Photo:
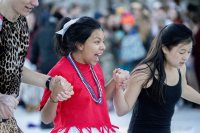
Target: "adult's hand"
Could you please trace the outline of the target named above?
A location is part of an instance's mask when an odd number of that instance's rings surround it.
[[[13,95],[9,95],[1,94],[0,92],[0,119],[9,119],[7,118],[13,117],[14,113],[14,111],[16,108],[19,102]]]

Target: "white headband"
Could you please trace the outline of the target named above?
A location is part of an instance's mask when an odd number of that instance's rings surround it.
[[[75,23],[80,19],[78,18],[74,19],[72,19],[65,24],[62,29],[56,32],[56,34],[62,35],[62,37],[63,37],[65,33],[70,26]]]

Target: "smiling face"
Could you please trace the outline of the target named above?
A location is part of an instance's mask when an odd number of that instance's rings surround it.
[[[104,38],[104,34],[102,30],[101,29],[97,29],[93,31],[91,35],[86,41],[84,44],[80,44],[76,47],[78,47],[78,51],[74,54],[79,55],[74,57],[76,61],[77,61],[84,64],[88,64],[95,65],[98,61],[99,63],[99,56],[103,54],[103,52],[105,49]]]
[[[163,47],[163,51],[165,55],[166,60],[166,64],[171,66],[174,67],[179,68],[183,66],[186,62],[190,55],[192,51],[192,42],[188,44],[182,43],[179,44],[175,47],[174,47],[170,50],[165,47]]]
[[[27,16],[32,10],[33,8],[39,5],[39,4],[38,0],[10,0],[12,4],[11,7],[12,5],[13,10],[16,14],[17,15]]]

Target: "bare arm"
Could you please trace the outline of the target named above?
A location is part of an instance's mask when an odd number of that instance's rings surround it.
[[[41,112],[42,121],[45,123],[49,123],[53,121],[56,115],[57,103],[59,101],[63,101],[68,99],[69,98],[74,94],[73,89],[73,88],[70,83],[60,76],[56,76],[51,80],[50,84],[50,88],[49,88],[52,92],[50,98],[54,100],[52,100],[48,99],[47,103],[46,103]],[[36,72],[30,70],[25,67],[23,67],[23,75],[22,82],[33,85],[45,88],[46,86],[46,81],[49,77],[50,76],[46,75]]]
[[[29,84],[40,87],[44,88],[46,87],[45,84],[49,76],[47,75],[42,74],[31,70],[25,67],[23,67],[22,78],[22,82],[28,84]]]
[[[113,73],[113,78],[107,83],[105,87],[106,89],[106,95],[107,99],[109,99],[113,97],[113,94],[116,87],[116,80],[115,82],[116,78],[116,75],[119,76],[120,79],[119,80],[118,84],[124,88],[125,85],[127,88],[127,83],[129,76],[130,76],[128,71],[120,69],[121,68],[118,68],[114,70]]]
[[[25,67],[23,67],[22,78],[22,82],[28,84],[29,84],[40,87],[45,88],[46,88],[46,82],[50,76],[33,71]],[[52,89],[59,87],[57,88],[62,88],[64,90],[70,89],[71,85],[66,79],[61,76],[54,76],[50,82],[49,84],[49,88],[47,89],[54,90]]]
[[[51,94],[46,103],[42,109],[41,111],[41,115],[42,121],[46,124],[51,123],[54,119],[56,115],[57,105],[58,107],[58,101],[61,101],[69,99],[74,94],[73,89],[72,85],[71,88],[67,89],[64,94],[63,90],[60,88],[56,88],[52,90]],[[61,99],[63,100],[59,100],[60,99]],[[63,99],[62,98],[63,96]]]
[[[182,69],[181,67],[182,82],[182,95],[181,97],[187,100],[195,103],[200,104],[200,95],[197,91],[187,84],[186,77],[186,67],[185,65]]]
[[[41,111],[41,115],[42,123],[43,121],[46,125],[47,124],[51,123],[54,119],[56,115],[56,112],[58,104],[59,103],[51,101],[50,98],[49,98],[47,102]]]
[[[106,84],[105,88],[106,92],[106,98],[108,99],[112,98],[114,90],[115,90],[115,82],[113,78]]]
[[[140,93],[142,89],[142,84],[146,81],[147,77],[147,74],[146,74],[141,71],[136,71],[138,72],[135,72],[131,75],[129,80],[128,81],[128,85],[124,92],[123,89],[118,87],[115,90],[114,97],[113,101],[116,112],[119,116],[125,115],[126,114],[132,109],[135,104]]]

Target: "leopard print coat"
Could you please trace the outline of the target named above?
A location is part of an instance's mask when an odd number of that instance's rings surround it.
[[[19,88],[21,80],[22,69],[25,59],[29,43],[28,44],[29,39],[28,26],[25,17],[19,17],[17,21],[13,23],[9,21],[5,18],[3,18],[3,23],[2,28],[0,32],[0,93],[9,95],[14,94],[17,96],[19,95]],[[12,118],[4,122],[0,122],[0,133],[5,133],[3,132],[10,133],[21,133],[21,131],[17,125],[15,120],[16,119]]]

